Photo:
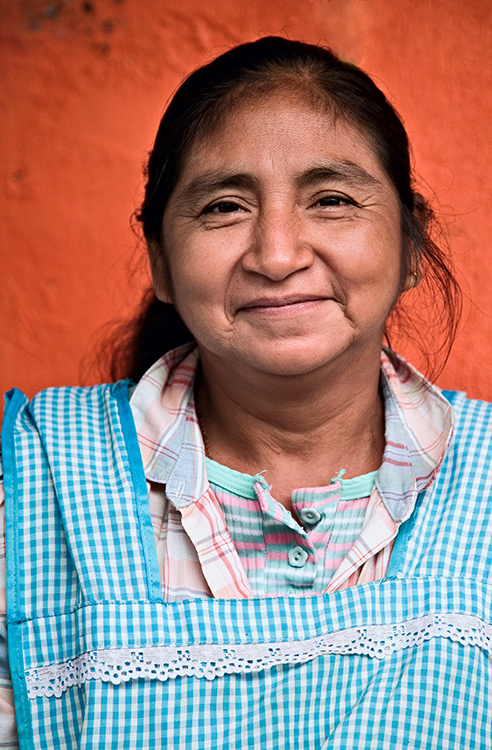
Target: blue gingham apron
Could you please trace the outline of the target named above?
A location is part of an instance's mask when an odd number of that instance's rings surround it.
[[[10,393],[2,435],[6,498],[8,641],[21,750],[64,748],[143,750],[152,748],[302,750],[408,748],[492,748],[492,707],[489,693],[492,641],[490,572],[492,537],[491,407],[448,392],[456,411],[456,433],[440,473],[430,490],[419,496],[413,515],[400,527],[386,579],[326,595],[308,597],[231,600],[198,599],[173,603],[163,603],[144,473],[128,400],[128,383],[90,388],[49,389],[29,402],[18,390]]]

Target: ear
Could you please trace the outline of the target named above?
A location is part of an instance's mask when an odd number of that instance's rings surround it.
[[[157,298],[161,301],[167,303],[173,303],[171,291],[171,287],[168,267],[166,262],[164,248],[157,242],[150,239],[147,243],[147,248],[153,282],[154,292]]]
[[[404,282],[402,291],[406,292],[415,287],[420,283],[421,277],[420,270],[410,270],[407,274]]]
[[[421,280],[420,263],[420,253],[413,242],[409,239],[406,240],[408,245],[407,250],[408,256],[406,275],[402,287],[402,292],[405,292],[417,287]]]
[[[415,241],[408,239],[408,251],[410,258],[408,266],[408,271],[403,286],[403,291],[407,291],[418,286],[421,280],[420,263],[421,253]],[[421,238],[426,238],[428,231],[430,222],[432,217],[432,213],[424,197],[419,193],[414,193],[414,202],[413,217],[419,226]]]

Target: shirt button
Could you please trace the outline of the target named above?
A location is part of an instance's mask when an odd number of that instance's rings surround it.
[[[308,558],[308,554],[301,546],[296,546],[288,552],[288,558],[289,564],[293,567],[300,568],[304,566]]]
[[[304,508],[299,511],[299,516],[302,522],[308,524],[312,525],[318,522],[321,518],[320,512],[313,508]]]

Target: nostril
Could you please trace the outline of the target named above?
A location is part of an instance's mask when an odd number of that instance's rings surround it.
[[[248,271],[263,275],[273,280],[280,280],[292,274],[307,268],[313,263],[313,254],[307,248],[290,250],[284,247],[280,250],[270,248],[266,250],[248,252],[243,259],[243,268]]]
[[[314,253],[308,244],[300,240],[298,232],[294,230],[290,221],[284,220],[270,223],[259,230],[250,248],[243,258],[243,266],[246,270],[264,275],[273,280],[280,280],[302,269],[310,266],[313,261]]]

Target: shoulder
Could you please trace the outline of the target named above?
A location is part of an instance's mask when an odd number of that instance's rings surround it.
[[[122,400],[128,401],[128,393],[131,382],[126,380],[107,384],[103,384],[87,387],[54,387],[43,390],[38,393],[30,400],[18,389],[13,389],[5,394],[5,404],[3,429],[14,421],[28,417],[35,422],[39,421],[62,422],[79,418],[85,413],[101,411],[108,402]]]
[[[9,465],[12,470],[17,460],[26,460],[30,456],[37,461],[43,462],[43,456],[53,460],[63,453],[73,453],[99,442],[112,442],[114,429],[119,433],[122,421],[130,419],[131,414],[128,402],[128,391],[129,381],[120,381],[113,384],[103,384],[85,388],[79,387],[49,388],[38,393],[30,400],[18,389],[11,390],[6,396],[1,440],[4,468]]]
[[[469,423],[471,427],[476,426],[478,420],[483,420],[487,421],[492,419],[492,403],[482,400],[468,398],[466,393],[461,391],[443,390],[440,392],[449,402],[452,406],[455,417],[455,421],[459,423],[464,422]]]
[[[464,456],[475,455],[492,456],[492,403],[481,400],[467,398],[466,393],[455,391],[443,391],[443,396],[452,404],[454,417],[454,437],[453,442],[455,446]]]
[[[98,476],[105,476],[115,459],[126,455],[128,435],[134,429],[128,399],[129,381],[120,381],[114,384],[105,384],[85,388],[73,387],[51,388],[40,392],[30,400],[18,390],[8,393],[2,433],[2,447],[5,488],[17,486],[28,476],[32,486],[50,487],[68,476],[75,478]]]

